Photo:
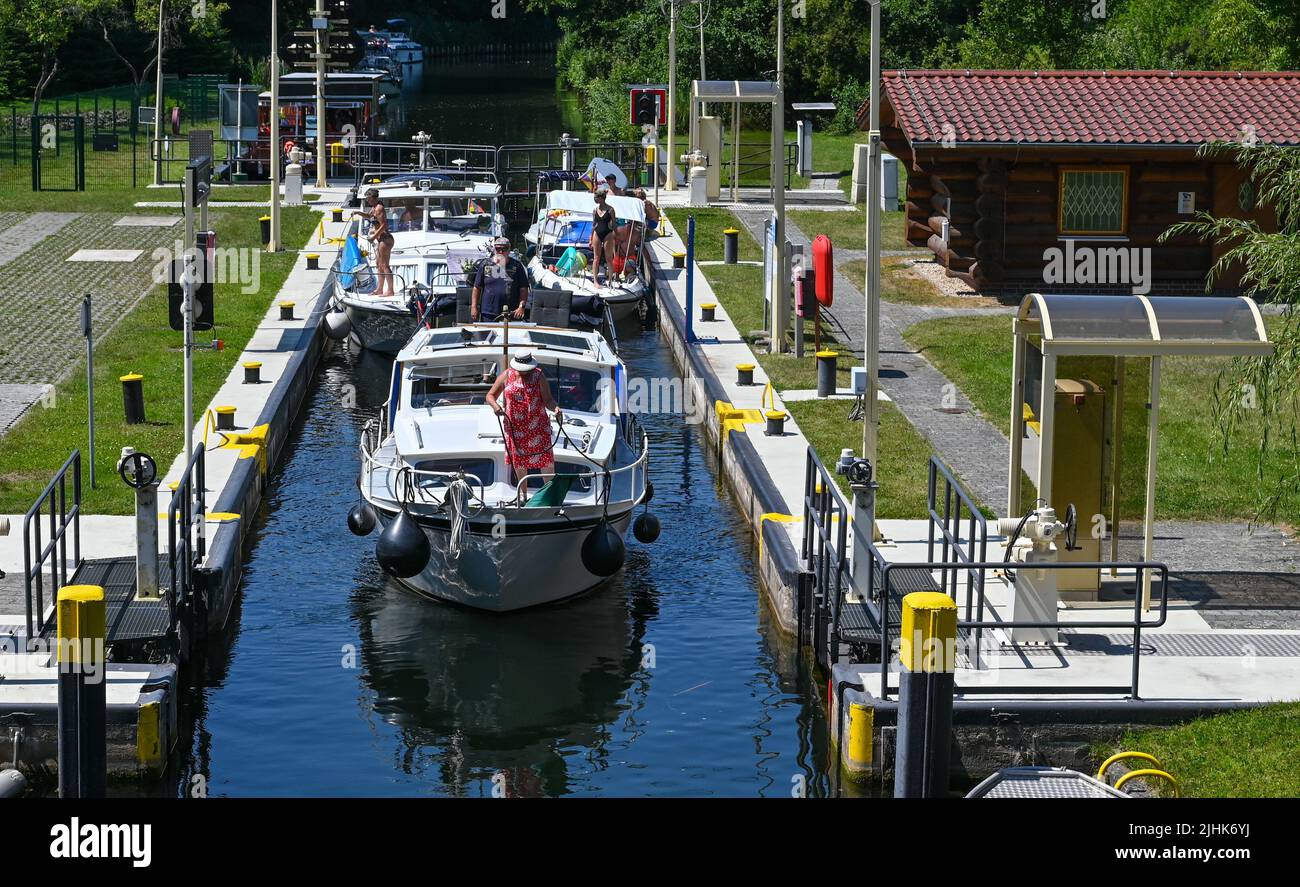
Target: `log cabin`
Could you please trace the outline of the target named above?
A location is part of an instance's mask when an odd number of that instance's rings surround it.
[[[1254,219],[1267,229],[1276,229],[1271,211],[1257,202],[1250,179],[1231,156],[1198,157],[1198,149],[1207,142],[1257,140],[1286,145],[1300,145],[1300,72],[1041,71],[928,70],[883,72],[881,130],[884,145],[908,170],[904,220],[908,244],[931,249],[948,274],[984,294],[1014,299],[1028,292],[1195,294],[1206,290],[1206,274],[1225,249],[1187,235],[1158,243],[1160,233],[1199,212]],[[1234,268],[1214,282],[1215,294],[1239,294],[1241,268]],[[869,107],[858,109],[858,126],[867,128]]]

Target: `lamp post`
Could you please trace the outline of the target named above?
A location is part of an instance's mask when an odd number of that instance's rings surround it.
[[[879,371],[880,269],[881,140],[880,131],[880,0],[869,0],[871,7],[871,48],[870,63],[868,180],[866,202],[866,238],[865,323],[864,360],[866,372],[866,390],[864,398],[863,457],[877,468],[879,409],[877,390]]]
[[[322,189],[327,187],[325,159],[326,107],[326,62],[328,51],[329,22],[324,6],[325,0],[316,0],[312,24],[315,34],[316,64],[316,151],[317,187]]]
[[[668,95],[667,128],[666,181],[665,187],[666,191],[676,191],[676,185],[673,171],[676,162],[674,132],[675,112],[676,70],[676,25],[679,0],[665,0],[668,9],[669,21]]]
[[[166,0],[159,0],[159,10],[156,67],[153,150],[158,153],[154,170],[154,185],[159,187],[162,183],[162,158],[161,149],[163,102],[163,62],[164,40],[164,21]]]
[[[269,151],[271,176],[270,189],[270,234],[267,246],[267,252],[278,252],[280,248],[280,139],[278,25],[278,0],[272,0],[271,7],[270,102],[270,147]]]

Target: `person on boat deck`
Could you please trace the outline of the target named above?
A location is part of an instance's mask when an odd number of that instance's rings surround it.
[[[625,191],[617,186],[617,177],[611,173],[604,177],[605,186],[610,194],[614,196],[624,196]]]
[[[635,196],[643,202],[647,234],[647,238],[658,229],[660,221],[660,213],[656,205],[647,197],[647,191],[643,188],[638,188],[635,192]]]
[[[378,189],[370,188],[365,195],[367,209],[363,211],[354,211],[353,215],[371,218],[371,228],[368,238],[374,250],[378,284],[376,295],[383,296],[394,296],[393,276],[390,263],[391,252],[394,244],[394,239],[388,225],[385,205],[380,201]]]
[[[594,195],[595,204],[590,245],[592,252],[592,279],[597,280],[602,260],[606,263],[607,269],[612,270],[612,261],[614,242],[614,236],[617,226],[617,213],[607,200],[608,191],[602,187]]]
[[[555,474],[553,446],[554,442],[547,413],[552,412],[558,424],[562,419],[560,408],[553,396],[548,380],[531,352],[523,352],[512,358],[507,369],[498,376],[485,398],[487,405],[502,419],[506,448],[506,461],[512,472],[512,482],[518,484],[523,477],[536,474],[542,475],[544,484]],[[528,496],[526,488],[520,495]]]
[[[494,239],[494,254],[491,259],[480,262],[473,285],[471,297],[471,316],[474,320],[495,321],[508,310],[515,319],[523,319],[528,296],[528,285],[526,269],[522,263],[509,255],[510,245],[508,238],[501,236]]]

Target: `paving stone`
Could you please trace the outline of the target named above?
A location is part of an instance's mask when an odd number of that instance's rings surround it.
[[[13,217],[0,233],[0,266],[3,266],[21,256],[46,239],[60,233],[66,226],[79,217],[79,213],[38,212],[29,214],[9,213],[0,218],[0,223],[4,223],[7,217]]]

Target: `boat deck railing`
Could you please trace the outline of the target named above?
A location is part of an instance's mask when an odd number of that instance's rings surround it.
[[[446,490],[452,481],[461,478],[470,481],[479,502],[486,502],[485,493],[488,485],[474,473],[415,469],[395,454],[387,459],[378,452],[387,434],[385,418],[389,409],[385,405],[378,425],[371,420],[364,427],[360,443],[362,466],[360,483],[368,498],[385,500],[398,504],[419,500],[421,504],[440,506],[443,500],[428,493],[436,489]],[[565,505],[594,504],[610,505],[639,502],[644,495],[647,481],[648,437],[634,422],[632,426],[641,438],[640,452],[636,460],[625,465],[609,469],[588,468],[571,473],[575,480],[589,484],[589,490],[594,494],[588,502],[585,495],[582,500],[566,501]],[[527,475],[516,486],[516,495],[527,488]]]

